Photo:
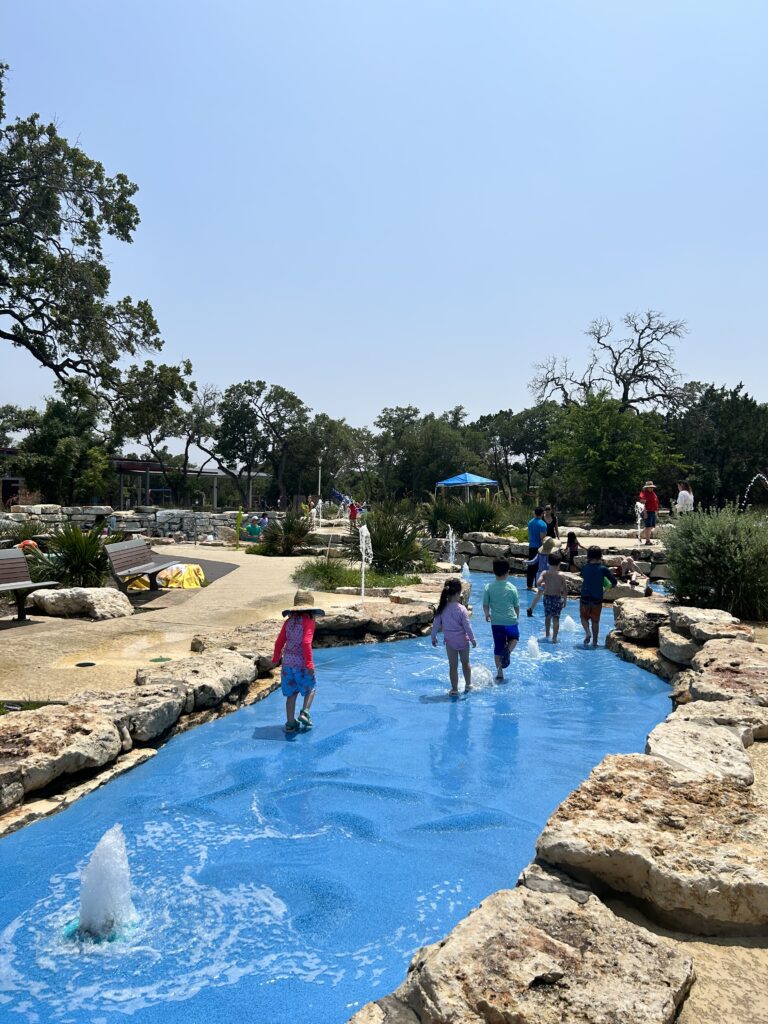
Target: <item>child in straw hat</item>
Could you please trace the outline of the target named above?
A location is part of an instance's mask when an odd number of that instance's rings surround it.
[[[315,695],[316,683],[312,649],[316,618],[325,614],[323,610],[315,606],[312,592],[298,590],[294,597],[293,607],[282,611],[285,620],[276,641],[272,661],[275,666],[282,663],[281,678],[281,690],[286,699],[286,733],[295,733],[313,728],[309,712]],[[295,714],[296,699],[299,693],[303,696],[303,706],[297,720]]]

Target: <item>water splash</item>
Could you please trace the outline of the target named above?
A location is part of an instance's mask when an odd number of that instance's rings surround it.
[[[472,684],[473,688],[480,689],[490,687],[496,684],[494,673],[486,665],[472,665]]]
[[[364,523],[359,529],[359,541],[361,557],[361,603],[364,603],[365,597],[365,576],[366,568],[372,564],[373,558],[373,553],[369,529]]]
[[[643,518],[645,510],[645,506],[643,502],[637,501],[634,506],[635,510],[636,523],[637,527],[637,537],[638,541],[641,540],[644,527],[644,522]]]
[[[88,936],[95,939],[112,941],[124,929],[137,921],[138,916],[131,900],[131,879],[124,834],[121,824],[116,824],[104,834],[94,850],[88,863],[81,873],[80,904],[79,917],[67,927],[67,932],[81,937]]]
[[[747,486],[742,500],[737,502],[738,506],[742,512],[746,510],[750,493],[752,488],[757,481],[760,480],[768,487],[768,478],[765,474],[758,472],[753,477]]]
[[[470,577],[470,571],[469,566],[466,561],[462,566],[461,571],[461,575],[468,578]]]
[[[529,658],[538,659],[541,655],[540,649],[538,641],[535,637],[530,637],[527,642],[527,653]]]
[[[456,565],[456,541],[454,532],[452,526],[449,525],[447,531],[448,553],[448,560],[452,565]]]
[[[560,632],[573,633],[577,631],[577,625],[574,619],[570,615],[566,615],[562,621],[560,627]]]

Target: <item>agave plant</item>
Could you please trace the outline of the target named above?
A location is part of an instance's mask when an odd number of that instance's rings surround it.
[[[296,547],[302,544],[308,536],[311,526],[309,519],[294,511],[289,511],[282,520],[273,520],[263,533],[261,537],[261,549],[265,555],[291,555]]]
[[[421,540],[419,523],[402,508],[391,504],[383,504],[368,513],[365,521],[370,533],[373,556],[372,566],[380,573],[401,573],[406,572],[423,563],[424,555]],[[347,541],[350,561],[356,561],[360,558],[358,534],[356,530]]]
[[[35,549],[27,553],[32,578],[57,580],[66,586],[89,587],[101,587],[109,574],[108,558],[99,532],[92,530],[85,532],[72,524],[66,524],[47,540],[47,554]]]

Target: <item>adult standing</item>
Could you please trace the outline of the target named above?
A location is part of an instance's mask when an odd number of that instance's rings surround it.
[[[528,556],[529,561],[537,555],[542,543],[547,535],[547,524],[543,517],[544,508],[539,506],[534,509],[534,517],[527,523],[529,543]],[[527,589],[530,591],[534,589],[533,585],[536,574],[536,563],[532,566],[528,566],[526,577],[527,579]]]
[[[640,539],[645,541],[646,546],[650,546],[652,534],[657,522],[657,515],[659,508],[659,500],[656,492],[655,485],[652,480],[647,480],[643,486],[638,499],[643,505],[644,509],[642,518],[643,518],[644,527]]]
[[[684,513],[693,511],[694,507],[694,499],[690,484],[686,481],[678,481],[677,485],[678,493],[676,501],[676,513],[679,515]]]
[[[559,524],[556,510],[553,505],[544,505],[543,518],[547,527],[547,536],[552,538],[559,539]]]

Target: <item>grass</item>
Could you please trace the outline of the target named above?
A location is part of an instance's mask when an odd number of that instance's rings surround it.
[[[361,570],[346,566],[337,560],[328,560],[317,558],[306,562],[294,571],[292,578],[297,585],[321,591],[332,591],[339,587],[350,587],[359,588],[361,584]],[[405,586],[421,582],[420,576],[380,572],[370,569],[366,573],[366,587],[396,587]]]
[[[21,700],[23,701],[0,701],[0,716],[10,713],[13,711],[20,710],[24,711],[37,709],[46,705],[49,702],[43,701]]]

